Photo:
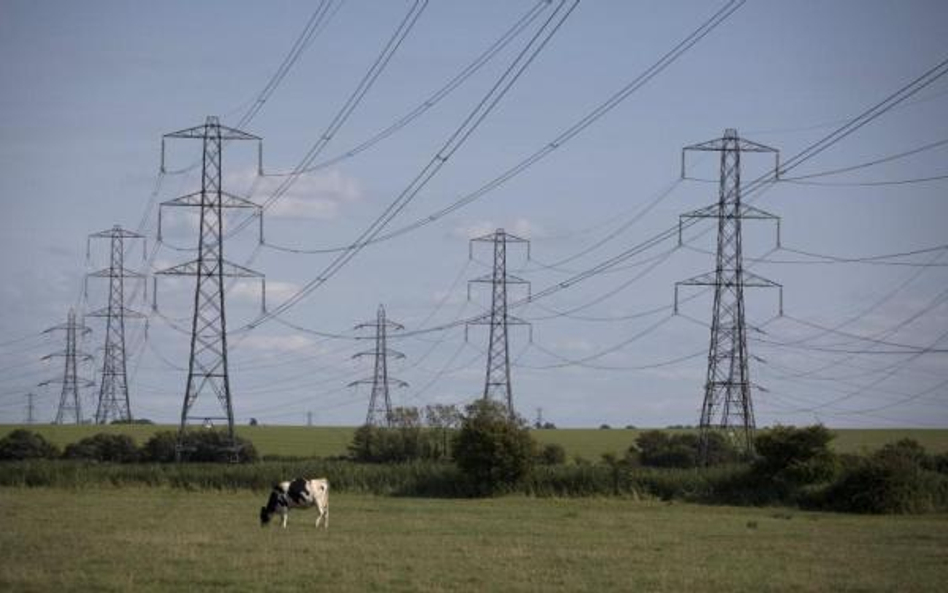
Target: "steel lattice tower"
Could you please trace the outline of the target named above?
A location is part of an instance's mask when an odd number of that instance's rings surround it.
[[[131,421],[132,417],[126,370],[125,325],[125,318],[143,318],[143,315],[126,307],[124,294],[125,278],[143,279],[142,274],[124,268],[125,239],[144,239],[143,235],[123,229],[120,225],[115,225],[111,229],[90,235],[89,240],[96,238],[110,239],[110,264],[108,268],[89,274],[89,277],[109,278],[109,298],[107,307],[90,313],[89,316],[106,318],[106,332],[99,392],[95,420],[96,424],[107,424],[110,420]]]
[[[776,287],[782,289],[780,285],[744,269],[742,250],[742,219],[777,219],[774,215],[741,203],[741,153],[746,152],[762,152],[775,154],[776,171],[779,166],[779,156],[775,149],[739,138],[735,129],[726,129],[724,137],[683,148],[681,173],[684,178],[684,159],[688,151],[711,151],[720,153],[719,199],[717,204],[682,215],[679,222],[679,236],[683,218],[714,218],[718,224],[715,270],[675,284],[675,313],[678,309],[678,286],[712,286],[714,292],[711,332],[704,397],[700,418],[700,455],[703,462],[708,462],[710,433],[720,430],[746,454],[753,454],[755,423],[748,364],[747,333],[744,300],[744,287]]]
[[[365,424],[372,426],[390,426],[392,418],[392,408],[390,394],[390,386],[407,387],[408,383],[388,376],[388,361],[389,357],[399,359],[404,357],[404,353],[387,348],[387,333],[389,329],[400,330],[405,327],[386,318],[386,313],[383,305],[379,305],[375,322],[369,322],[358,325],[354,329],[375,328],[375,345],[374,350],[356,353],[353,357],[374,356],[374,372],[373,377],[352,382],[349,386],[371,383],[372,387]]]
[[[26,415],[26,423],[30,425],[35,424],[35,394],[31,392],[26,395],[27,400]]]
[[[82,424],[82,415],[80,389],[93,386],[93,381],[78,377],[77,366],[77,361],[87,361],[92,359],[91,355],[78,351],[77,343],[78,335],[85,335],[92,331],[76,319],[76,312],[70,308],[66,323],[47,329],[44,333],[61,330],[65,332],[66,343],[64,351],[46,355],[43,360],[58,357],[64,358],[64,368],[62,377],[42,382],[40,386],[56,383],[62,384],[61,396],[54,424],[62,424],[66,422],[66,417],[70,415],[74,418],[77,425]]]
[[[186,430],[191,420],[206,426],[216,420],[226,420],[228,427],[228,452],[232,461],[237,461],[239,450],[235,440],[233,404],[228,367],[227,333],[225,311],[224,277],[262,278],[262,274],[224,260],[224,209],[235,208],[256,209],[262,221],[262,212],[259,206],[245,199],[225,192],[222,187],[222,154],[224,141],[250,140],[258,142],[258,172],[261,168],[262,142],[258,136],[221,125],[217,117],[208,116],[205,124],[167,134],[162,138],[162,170],[164,170],[164,139],[196,139],[202,142],[202,178],[200,191],[166,202],[160,206],[200,208],[200,230],[197,259],[156,273],[162,275],[196,276],[188,376],[181,414],[177,446],[177,459],[188,449],[185,444]],[[225,416],[194,415],[193,408],[200,396],[209,392],[216,398]],[[153,293],[157,293],[157,281]]]
[[[509,314],[507,301],[508,285],[515,284],[525,284],[529,288],[529,282],[506,272],[507,243],[526,244],[529,259],[529,241],[506,232],[501,228],[488,235],[472,239],[469,245],[469,257],[473,257],[474,242],[489,243],[493,244],[493,262],[492,273],[469,281],[471,283],[490,283],[492,287],[492,299],[490,312],[468,323],[468,325],[490,325],[485,384],[483,394],[483,399],[494,399],[504,404],[511,419],[515,416],[511,381],[508,327],[512,325],[529,325],[527,322]]]

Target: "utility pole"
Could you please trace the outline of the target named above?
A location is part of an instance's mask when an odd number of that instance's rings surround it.
[[[35,394],[31,392],[26,395],[27,401],[27,407],[26,424],[31,425],[35,423],[35,406],[34,404]]]
[[[161,170],[165,170],[165,139],[196,139],[202,142],[202,177],[201,190],[161,204],[161,207],[196,207],[200,213],[200,232],[197,249],[197,259],[160,271],[159,276],[196,276],[188,375],[182,408],[175,457],[180,461],[185,453],[191,449],[186,443],[186,432],[190,423],[205,425],[214,420],[226,421],[228,426],[228,444],[224,448],[233,462],[239,459],[239,447],[235,439],[233,403],[228,368],[228,359],[224,277],[264,279],[262,274],[227,261],[224,257],[224,209],[238,208],[255,210],[261,221],[259,241],[262,241],[262,209],[251,201],[225,192],[222,187],[222,166],[223,146],[225,142],[243,140],[257,141],[258,147],[258,173],[262,166],[262,140],[257,136],[221,125],[217,116],[208,116],[205,124],[167,134],[162,139]],[[218,416],[193,409],[200,396],[207,393],[214,395],[224,415]],[[157,277],[153,290],[153,307],[157,308]],[[262,306],[265,311],[265,280],[262,284]],[[161,224],[159,215],[159,238]]]
[[[57,383],[62,385],[61,396],[54,424],[64,424],[67,416],[73,416],[76,425],[82,424],[82,412],[79,389],[93,386],[93,382],[87,379],[79,378],[77,372],[77,362],[91,360],[92,356],[77,350],[77,335],[86,335],[92,331],[76,319],[75,309],[70,309],[68,315],[66,323],[48,329],[43,332],[48,333],[61,330],[65,332],[66,343],[63,351],[44,356],[43,361],[55,357],[61,357],[65,360],[62,378],[48,380],[38,384],[42,386]]]
[[[700,457],[703,463],[708,463],[710,434],[717,431],[722,433],[747,455],[754,453],[755,420],[751,392],[752,385],[749,372],[744,299],[744,287],[780,288],[780,311],[782,315],[782,286],[744,269],[742,251],[742,221],[746,219],[765,219],[778,220],[777,243],[779,247],[779,219],[774,215],[741,203],[741,154],[745,152],[773,153],[775,157],[775,171],[779,170],[779,153],[775,149],[740,138],[735,129],[727,129],[722,138],[685,147],[682,153],[682,178],[685,170],[685,155],[691,151],[710,151],[720,153],[719,199],[716,204],[682,215],[679,220],[679,242],[683,219],[709,218],[718,220],[716,270],[676,283],[674,312],[678,312],[678,286],[709,286],[714,288],[711,333],[704,395],[699,424]]]
[[[491,311],[467,323],[466,332],[470,325],[490,325],[485,383],[483,394],[483,399],[494,399],[506,405],[509,418],[513,419],[515,415],[511,382],[510,361],[508,337],[508,327],[512,325],[529,325],[529,323],[509,314],[507,303],[508,285],[515,284],[527,285],[529,293],[529,282],[506,272],[506,261],[507,243],[526,244],[528,259],[530,254],[529,241],[506,232],[501,227],[493,233],[472,239],[469,245],[469,258],[473,258],[473,248],[475,243],[490,243],[493,247],[493,264],[492,273],[469,281],[468,298],[470,298],[470,285],[474,283],[490,283],[492,287]]]
[[[388,361],[390,357],[398,359],[404,358],[404,353],[387,348],[387,335],[388,329],[400,330],[405,329],[402,325],[387,319],[384,306],[380,304],[377,311],[376,321],[357,325],[354,329],[375,328],[375,350],[356,353],[353,357],[374,356],[374,370],[373,377],[352,382],[349,386],[371,383],[372,387],[365,423],[365,425],[391,427],[392,415],[392,408],[390,394],[390,386],[407,387],[408,383],[388,376]]]
[[[109,278],[109,298],[107,307],[91,312],[89,316],[106,318],[105,342],[97,407],[95,417],[96,424],[107,424],[110,420],[131,421],[132,417],[126,369],[125,318],[143,318],[143,315],[126,307],[124,299],[124,278],[145,279],[142,274],[124,268],[125,239],[143,239],[143,257],[144,255],[144,236],[115,225],[111,229],[89,235],[87,242],[87,258],[89,253],[89,242],[94,238],[110,239],[110,264],[108,268],[90,274],[86,277]]]
[[[307,426],[312,428],[313,424],[313,415],[312,411],[308,411],[307,414]]]

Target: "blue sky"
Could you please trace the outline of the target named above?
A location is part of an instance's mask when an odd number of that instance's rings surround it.
[[[489,294],[475,290],[467,302],[465,280],[488,272],[486,251],[468,263],[467,238],[501,227],[532,239],[532,261],[511,248],[509,267],[541,291],[676,224],[679,214],[716,201],[714,183],[677,181],[682,146],[719,137],[726,127],[791,156],[948,57],[948,11],[943,2],[786,2],[751,0],[683,57],[600,120],[525,172],[466,207],[404,236],[368,247],[336,276],[283,316],[291,324],[344,335],[384,303],[391,317],[414,329],[443,324],[483,311]],[[39,418],[53,417],[59,392],[34,385],[61,372],[58,361],[41,362],[42,355],[61,348],[60,336],[40,335],[76,305],[89,309],[104,306],[104,285],[92,281],[87,302],[81,295],[83,273],[105,266],[105,245],[95,245],[87,262],[85,236],[117,224],[145,231],[153,248],[158,220],[150,203],[158,174],[161,135],[217,115],[233,126],[279,67],[316,5],[302,2],[6,2],[0,3],[0,244],[0,422],[22,421],[27,390],[35,390]],[[751,332],[751,367],[758,424],[822,422],[836,426],[946,426],[948,419],[948,368],[945,353],[892,353],[865,338],[937,349],[948,345],[947,255],[944,249],[865,263],[837,263],[774,247],[772,225],[749,221],[744,242],[751,269],[784,285],[786,318],[776,319],[776,294],[749,289],[748,318],[767,333]],[[560,426],[693,424],[702,400],[711,304],[706,294],[682,304],[683,316],[638,314],[671,304],[674,282],[713,269],[711,222],[686,233],[686,247],[668,241],[612,270],[514,312],[533,321],[533,345],[521,328],[512,330],[514,405],[531,419],[542,406],[544,417]],[[584,1],[481,126],[394,222],[392,229],[426,216],[483,184],[546,144],[657,60],[724,3]],[[783,247],[845,259],[899,253],[945,245],[946,180],[890,185],[853,185],[944,176],[947,145],[847,173],[773,185],[754,204],[782,216]],[[524,34],[425,114],[371,149],[301,178],[267,213],[267,241],[310,250],[346,245],[409,184],[490,87],[528,37]],[[346,1],[245,129],[264,138],[265,178],[256,178],[253,148],[231,144],[224,151],[226,189],[262,202],[318,139],[410,6],[410,2]],[[368,361],[350,358],[366,344],[351,339],[325,340],[272,321],[232,339],[231,369],[237,418],[286,423],[354,424],[364,419],[368,389],[345,389],[347,382],[372,374]],[[432,1],[376,83],[321,156],[337,156],[415,108],[468,64],[536,3],[532,1]],[[160,314],[150,314],[148,340],[133,322],[128,329],[132,407],[136,415],[172,423],[181,411],[189,339],[174,328],[189,323],[190,282],[160,281]],[[434,332],[392,343],[408,356],[390,371],[412,385],[392,394],[396,405],[466,402],[482,391],[487,330],[476,327],[465,342],[463,329]],[[793,172],[805,175],[880,159],[948,138],[948,80],[942,79]],[[329,256],[292,254],[258,245],[249,228],[226,244],[227,257],[267,273],[270,305],[276,305],[321,272]],[[165,218],[165,238],[148,271],[185,261],[196,240],[193,219],[174,213]],[[238,328],[256,318],[255,286],[237,284],[228,295],[228,323]],[[162,175],[156,201],[195,191],[200,179],[192,173]],[[198,143],[177,141],[168,144],[168,169],[187,167],[198,155]],[[690,174],[708,180],[717,175],[714,157],[696,159]],[[747,180],[766,171],[767,160],[749,155],[744,161]],[[102,325],[89,318],[94,331],[83,346],[94,354],[104,338]],[[142,267],[141,250],[129,251],[128,267]],[[671,191],[639,217],[639,211],[670,187]]]

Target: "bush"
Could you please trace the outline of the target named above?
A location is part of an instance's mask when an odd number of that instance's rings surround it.
[[[17,429],[0,439],[0,460],[50,459],[59,457],[59,451],[57,447],[49,442],[41,435],[24,429]]]
[[[357,461],[373,463],[400,463],[425,460],[443,460],[449,457],[448,435],[450,421],[447,410],[454,409],[448,406],[441,406],[436,409],[429,405],[428,414],[434,428],[422,428],[420,411],[416,408],[395,408],[392,413],[391,427],[383,427],[364,425],[357,429],[349,446],[350,458]]]
[[[355,430],[352,442],[349,446],[350,457],[357,461],[373,463],[400,463],[421,460],[435,460],[443,458],[446,452],[441,444],[441,435],[435,431],[418,427],[389,428],[364,425]]]
[[[830,449],[828,444],[835,436],[821,424],[802,428],[778,425],[758,435],[754,442],[758,456],[753,465],[754,471],[764,479],[775,481],[788,489],[804,485],[830,481],[835,476],[837,468],[837,459]]]
[[[182,454],[182,461],[193,462],[231,462],[231,456],[228,435],[223,431],[203,429],[186,432]],[[176,462],[177,433],[172,431],[161,431],[154,434],[144,445],[141,451],[141,457],[143,461],[162,463]],[[258,461],[259,457],[258,453],[251,441],[238,436],[234,438],[238,451],[238,463],[248,463]]]
[[[146,462],[161,463],[175,462],[175,455],[177,439],[177,433],[170,431],[158,431],[142,446],[140,453],[141,460]]]
[[[696,467],[700,461],[700,437],[694,433],[672,434],[657,430],[642,432],[636,440],[636,444],[638,461],[643,465],[652,467],[681,468]],[[723,435],[717,432],[707,433],[708,444],[708,465],[718,465],[737,461],[739,457],[738,451],[731,445]]]
[[[454,459],[467,481],[471,494],[482,496],[499,493],[510,489],[527,475],[531,469],[536,455],[536,444],[521,418],[509,418],[507,409],[504,405],[489,399],[480,399],[467,407],[460,430],[453,440]]]
[[[948,477],[937,472],[937,457],[929,456],[923,447],[913,440],[905,439],[893,444],[886,445],[868,458],[851,461],[840,480],[828,488],[817,501],[819,505],[832,510],[849,512],[883,514],[898,514],[919,513],[945,510],[948,506]]]
[[[62,456],[67,459],[83,459],[104,462],[129,463],[139,460],[139,452],[133,439],[129,435],[100,433],[83,439],[78,442],[67,445]]]
[[[543,446],[538,455],[537,462],[544,465],[551,465],[564,464],[566,461],[566,453],[562,445],[555,443],[551,443]]]

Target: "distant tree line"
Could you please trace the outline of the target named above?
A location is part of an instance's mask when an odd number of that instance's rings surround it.
[[[118,463],[165,463],[175,461],[177,440],[177,433],[172,431],[161,431],[156,433],[139,448],[130,436],[122,434],[99,433],[67,445],[62,451],[39,434],[23,429],[17,429],[0,439],[0,460],[59,459],[83,460]],[[202,430],[186,433],[184,444],[187,461],[202,462],[227,462],[231,459],[226,432],[214,430]],[[259,457],[253,443],[237,436],[238,456],[241,463],[257,461]]]

